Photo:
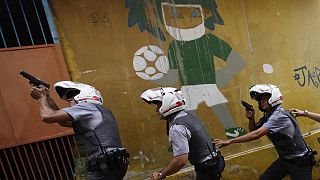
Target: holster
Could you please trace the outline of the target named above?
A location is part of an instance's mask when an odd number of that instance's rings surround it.
[[[317,162],[316,161],[315,156],[317,153],[318,152],[311,150],[313,149],[308,149],[308,152],[303,155],[305,156],[299,157],[292,159],[286,160],[288,159],[283,159],[284,161],[294,164],[298,166],[307,166],[312,165],[310,166],[315,166]]]
[[[224,158],[219,152],[218,155],[213,158],[198,164],[196,164],[194,165],[196,173],[197,172],[208,172],[215,173],[220,177],[225,167],[225,163]]]
[[[318,163],[317,162],[315,156],[316,154],[317,156],[317,151],[312,150],[309,146],[308,151],[304,156],[308,157],[308,159],[311,165],[314,166]]]
[[[213,171],[217,165],[218,162],[216,158],[214,159],[210,159],[205,161],[201,163],[199,163],[194,165],[195,169],[196,172],[200,172]]]
[[[88,162],[88,171],[90,172],[95,171],[99,171],[103,174],[105,175],[114,170],[125,168],[128,164],[128,157],[130,156],[125,149],[121,150],[112,150],[105,153],[101,153],[99,154]]]

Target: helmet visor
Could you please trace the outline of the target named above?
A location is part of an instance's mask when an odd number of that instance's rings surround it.
[[[63,97],[63,99],[67,100],[72,98],[80,93],[80,90],[76,89],[70,89],[66,91]]]
[[[250,95],[251,98],[257,101],[261,101],[263,99],[268,99],[272,96],[271,95],[270,93],[265,93],[251,92]]]
[[[251,99],[255,100],[259,100],[256,98],[260,98],[258,97],[262,95],[261,94],[257,92],[250,92],[250,95]]]

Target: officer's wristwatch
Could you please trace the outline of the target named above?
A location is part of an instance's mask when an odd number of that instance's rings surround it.
[[[307,117],[309,113],[307,110],[304,110],[303,112],[303,116]]]
[[[163,175],[161,171],[159,171],[158,174],[159,179],[165,179],[167,177],[163,176]]]

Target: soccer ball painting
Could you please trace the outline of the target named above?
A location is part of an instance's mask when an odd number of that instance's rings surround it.
[[[167,73],[169,69],[169,62],[167,57],[164,53],[162,49],[156,46],[152,45],[148,45],[140,48],[134,54],[133,63],[133,67],[139,77],[145,80],[155,80],[159,79],[163,77],[165,73]]]

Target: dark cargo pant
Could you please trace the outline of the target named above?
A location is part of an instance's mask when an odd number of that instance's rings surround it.
[[[288,175],[290,176],[292,180],[311,180],[312,178],[312,168],[311,164],[309,165],[298,165],[285,161],[280,158],[279,158],[271,164],[264,173],[260,176],[259,180],[280,180],[284,178],[284,177]]]

